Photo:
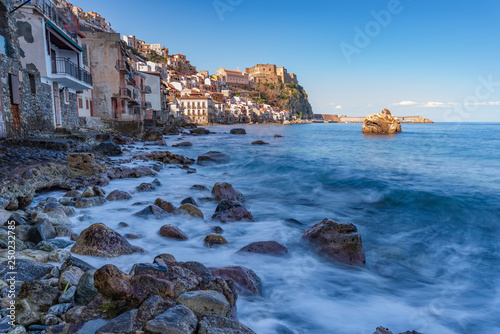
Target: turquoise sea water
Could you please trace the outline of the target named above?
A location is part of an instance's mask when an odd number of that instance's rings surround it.
[[[212,149],[230,154],[230,164],[207,167],[196,166],[197,173],[188,175],[184,171],[166,168],[158,174],[163,186],[151,193],[136,193],[131,201],[109,203],[89,211],[95,222],[103,222],[123,233],[137,233],[143,237],[130,242],[146,249],[150,254],[137,254],[109,260],[81,257],[97,266],[112,262],[127,272],[134,262],[151,262],[155,255],[163,252],[172,253],[181,261],[196,260],[209,266],[242,265],[253,269],[262,278],[264,294],[260,297],[239,297],[238,314],[241,321],[259,333],[286,333],[285,327],[293,333],[372,333],[378,325],[388,327],[395,333],[412,329],[428,334],[467,333],[500,333],[500,246],[500,124],[403,124],[403,133],[393,136],[366,136],[361,133],[361,124],[313,124],[286,126],[261,125],[243,126],[249,134],[241,136],[230,135],[228,126],[209,127],[217,134],[185,138],[193,143],[192,147],[166,148],[171,152],[193,157]],[[175,216],[162,221],[144,220],[131,215],[143,207],[130,205],[138,201],[152,201],[160,196],[178,205],[183,198],[192,196],[198,199],[209,194],[188,189],[194,184],[204,184],[210,188],[218,181],[230,182],[246,196],[245,204],[257,219],[255,223],[223,224],[224,234],[230,244],[226,247],[206,249],[202,240],[216,222],[210,220],[217,203],[199,201],[206,221]],[[356,224],[362,236],[367,262],[361,269],[330,263],[316,254],[300,239],[304,230],[325,218]],[[235,252],[251,241],[275,240],[287,246],[291,255],[283,258],[260,256],[235,256]],[[191,239],[181,242],[167,240],[157,234],[160,226],[171,222],[186,232]],[[117,189],[133,191],[136,186],[153,178],[118,180],[105,187],[108,192]],[[76,230],[82,230],[93,222],[79,222],[75,216]],[[251,146],[251,142],[258,139],[270,142],[265,146]],[[175,135],[167,139],[169,146],[179,140]],[[288,223],[287,218],[296,219],[304,225]],[[130,223],[128,228],[117,227],[120,221]],[[274,138],[274,134],[281,134],[283,138]]]

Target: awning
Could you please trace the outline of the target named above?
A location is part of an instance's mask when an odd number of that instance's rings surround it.
[[[72,39],[68,36],[59,28],[51,22],[46,20],[46,24],[50,32],[55,34],[58,35],[64,39],[65,44],[73,49],[77,49],[73,51],[77,51],[83,52],[84,50]]]

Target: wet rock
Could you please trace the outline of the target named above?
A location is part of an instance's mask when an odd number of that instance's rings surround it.
[[[5,249],[7,249],[10,244],[9,241],[11,241],[11,238],[9,238],[9,231],[2,228],[0,228],[0,248]],[[27,248],[27,246],[24,242],[19,239],[15,239],[15,246],[17,251],[19,251],[23,250]],[[29,239],[29,233],[28,235],[28,241]]]
[[[342,224],[329,219],[325,219],[311,227],[304,232],[303,237],[311,242],[314,247],[320,254],[325,256],[331,260],[351,265],[362,265],[366,262],[361,237],[357,230],[356,226],[352,224]]]
[[[242,202],[245,201],[243,194],[232,186],[231,184],[224,182],[218,182],[213,186],[212,191],[212,196],[218,201],[225,200],[225,199],[229,200]]]
[[[148,321],[153,319],[160,314],[163,313],[169,309],[174,306],[173,302],[165,300],[165,299],[157,295],[154,295],[145,300],[141,305],[138,310],[136,316],[136,326],[141,329]]]
[[[222,235],[214,233],[211,233],[205,237],[204,242],[206,247],[211,247],[215,245],[219,245],[228,244],[228,242]]]
[[[94,275],[97,269],[90,269],[85,272],[80,279],[76,288],[75,295],[75,303],[79,305],[86,305],[90,303],[98,291],[94,285]]]
[[[213,226],[212,229],[213,232],[218,234],[222,234],[224,231],[222,227],[218,226]]]
[[[384,109],[381,113],[377,114],[371,114],[366,117],[363,124],[362,128],[362,132],[366,134],[395,134],[402,131],[400,122],[398,118],[391,115],[390,110]]]
[[[101,172],[104,170],[103,166],[98,164],[95,160],[94,154],[90,153],[67,153],[67,161],[68,171],[71,177],[89,177],[96,174]],[[66,197],[75,197],[79,195],[65,196]]]
[[[209,191],[208,187],[207,187],[203,185],[194,185],[189,189],[194,190],[205,191]]]
[[[158,130],[153,130],[146,132],[142,137],[142,141],[162,141],[164,138],[162,132],[161,132]]]
[[[53,225],[47,220],[43,220],[32,227],[28,230],[28,237],[29,241],[34,243],[36,244],[44,240],[50,239],[54,239],[57,235],[56,231]]]
[[[71,303],[73,299],[76,292],[77,287],[75,286],[71,286],[59,297],[58,302],[61,304],[67,303]],[[67,311],[63,312],[64,313]]]
[[[101,187],[97,185],[94,185],[93,188],[92,188],[96,196],[103,197],[105,197],[106,191]]]
[[[210,131],[208,129],[202,128],[197,128],[189,130],[191,135],[205,135],[210,134]]]
[[[217,315],[206,315],[200,320],[199,325],[198,334],[256,334],[255,332],[246,326],[235,320],[229,319],[225,317]]]
[[[134,178],[138,178],[146,176],[151,176],[156,174],[151,168],[147,166],[129,167],[120,166],[118,167],[113,167],[107,172],[107,176],[111,179]]]
[[[60,290],[64,290],[66,287],[77,286],[80,279],[84,273],[82,269],[75,266],[70,266],[65,269],[65,270],[61,272],[59,279],[58,285]]]
[[[62,197],[66,198],[70,198],[77,197],[81,196],[81,192],[77,190],[71,190],[69,191]]]
[[[158,278],[148,275],[134,275],[130,280],[133,290],[133,298],[132,302],[136,305],[141,303],[148,298],[152,296],[157,295],[161,296],[165,298],[170,298],[174,297],[174,287],[173,283],[167,280],[162,279]]]
[[[18,300],[23,299],[39,307],[41,311],[45,311],[49,309],[52,305],[57,303],[59,295],[59,292],[57,288],[48,285],[39,280],[32,280],[28,281],[24,281],[21,286],[18,293],[17,298]]]
[[[190,142],[183,142],[176,144],[172,145],[172,147],[188,147],[194,145]]]
[[[152,184],[150,183],[142,183],[137,187],[136,188],[138,192],[145,192],[152,191],[157,188]]]
[[[60,249],[65,248],[70,245],[74,243],[63,239],[47,239],[49,240],[44,240],[37,244],[36,249],[48,252],[51,252],[57,249]]]
[[[187,307],[195,313],[197,317],[202,317],[206,315],[211,314],[225,316],[229,316],[230,312],[230,305],[225,296],[221,293],[216,291],[210,290],[201,290],[197,291],[193,291],[187,292],[181,295],[177,299],[178,303]]]
[[[246,134],[246,133],[245,129],[241,128],[234,128],[230,130],[230,133],[233,134],[238,135],[242,135]]]
[[[258,141],[254,141],[250,144],[255,145],[266,145],[270,144],[261,140],[256,140]]]
[[[147,218],[149,217],[153,217],[157,219],[165,218],[164,217],[168,214],[166,211],[159,207],[155,205],[150,205],[140,211],[135,213],[134,215]]]
[[[245,246],[238,251],[238,253],[251,253],[264,254],[278,256],[283,256],[288,254],[288,249],[284,246],[275,241],[261,241],[259,242],[253,242]]]
[[[89,198],[96,197],[97,195],[94,191],[92,187],[86,187],[83,192],[81,196],[81,197],[85,198]]]
[[[7,334],[27,334],[27,331],[25,327],[21,325],[18,325],[11,329]]]
[[[57,235],[57,237],[71,237],[69,238],[73,241],[76,241],[78,238],[78,234],[77,234],[68,228],[63,226],[58,226],[56,227],[55,227]]]
[[[125,238],[130,239],[140,239],[141,237],[141,236],[137,234],[128,233],[124,235]]]
[[[58,249],[51,251],[49,254],[49,261],[51,261],[59,263],[65,262],[67,259],[71,257],[71,255],[68,251],[60,249]]]
[[[12,221],[14,221],[14,225],[16,226],[23,225],[28,225],[27,218],[23,215],[18,212],[14,212],[16,213],[11,214],[9,218],[7,219],[3,225],[5,226],[9,226],[9,222]]]
[[[119,190],[115,190],[113,191],[105,198],[109,201],[128,200],[132,198],[132,197],[128,192]]]
[[[109,140],[101,143],[97,145],[92,148],[94,152],[96,152],[106,156],[119,156],[123,153],[119,145],[115,144],[113,141]]]
[[[186,198],[181,201],[181,205],[184,204],[191,204],[195,206],[198,206],[196,202],[193,197],[190,197]]]
[[[280,138],[284,136],[277,134],[276,134],[273,136],[276,138]]]
[[[176,206],[171,205],[173,204],[169,202],[160,198],[157,198],[154,203],[157,206],[167,212],[170,213],[177,209],[174,207]]]
[[[183,240],[187,240],[188,238],[179,228],[173,225],[169,224],[168,225],[164,225],[161,227],[159,232],[161,236],[174,239]]]
[[[221,164],[228,163],[230,159],[229,160],[229,155],[216,151],[209,151],[199,156],[197,160],[197,164],[202,166],[206,166],[214,164]]]
[[[187,307],[182,305],[178,305],[171,308],[165,312],[157,316],[155,319],[148,321],[144,329],[149,333],[160,334],[168,333],[175,334],[191,334],[195,333],[198,321],[196,315]]]
[[[260,279],[254,271],[248,268],[241,266],[224,266],[226,267],[213,268],[215,267],[208,268],[214,277],[220,277],[225,280],[232,279],[235,285],[238,292],[243,295],[261,295],[261,283]]]
[[[99,334],[122,333],[133,333],[136,315],[137,310],[136,309],[124,313],[115,318],[111,320],[103,326],[98,329],[94,334]]]
[[[181,155],[173,154],[167,151],[162,151],[160,152],[156,152],[148,153],[136,156],[134,156],[134,159],[138,159],[158,161],[167,164],[176,164],[189,165],[194,163],[194,160],[188,158]]]
[[[131,276],[124,273],[115,266],[110,264],[108,264],[96,270],[94,274],[94,282],[95,286],[99,293],[114,300],[128,300],[132,298],[133,294],[133,288],[131,284]]]
[[[49,313],[59,317],[63,316],[68,310],[72,308],[72,303],[68,302],[62,303],[60,301],[60,304],[57,304],[50,307],[47,313]]]
[[[71,256],[66,260],[61,268],[63,270],[68,267],[70,266],[74,266],[79,268],[83,270],[84,271],[95,269],[93,266],[82,260],[76,257],[72,256]]]
[[[203,219],[204,217],[203,213],[202,212],[199,208],[192,204],[187,203],[182,205],[178,208],[177,212],[181,214],[189,214],[190,216]]]
[[[224,223],[240,221],[249,221],[253,222],[254,220],[253,216],[240,202],[229,200],[223,200],[219,202],[219,203],[216,209],[215,213],[212,217],[212,219],[220,221]]]
[[[76,200],[75,205],[76,208],[89,208],[102,205],[106,203],[108,201],[104,198],[100,197],[95,197],[87,198],[81,197]]]
[[[142,248],[132,245],[121,235],[117,232],[103,224],[93,224],[82,232],[74,246],[71,248],[71,252],[80,255],[90,255],[102,257],[117,257],[121,255],[144,252]]]
[[[157,258],[159,260],[162,260],[164,262],[177,262],[176,258],[171,254],[166,253],[162,253],[162,254],[157,255],[154,260],[156,262]]]
[[[163,184],[157,179],[159,178],[155,178],[152,182],[152,183],[155,187],[159,187]]]
[[[42,278],[46,275],[50,273],[54,266],[49,264],[28,260],[17,260],[16,262],[15,271],[17,272],[16,277],[16,281],[23,281],[34,280]],[[8,266],[7,261],[3,261],[0,266],[0,279],[6,280],[12,276],[8,274],[11,271]]]
[[[27,301],[26,299],[19,299],[16,303],[16,320],[18,324],[27,327],[32,324],[39,322],[41,317],[41,313],[39,308],[37,305]]]

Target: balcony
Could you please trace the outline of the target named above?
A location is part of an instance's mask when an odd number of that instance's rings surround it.
[[[143,86],[141,89],[141,92],[143,92],[147,94],[151,94],[152,92],[152,91],[151,87],[146,85],[147,86]]]
[[[152,103],[150,102],[145,102],[146,109],[147,108],[149,109],[152,108]]]
[[[131,67],[129,63],[125,60],[117,60],[116,63],[116,69],[122,73],[126,74],[130,74],[131,72]]]
[[[135,74],[136,73],[130,72],[126,77],[126,79],[127,83],[133,86],[135,86],[136,85]]]
[[[133,100],[132,93],[133,92],[129,89],[125,88],[121,88],[120,87],[118,96],[121,98],[126,99]]]
[[[52,59],[52,72],[51,79],[67,87],[77,90],[85,90],[92,89],[92,75],[87,71],[77,65],[69,60],[69,59],[58,57]]]

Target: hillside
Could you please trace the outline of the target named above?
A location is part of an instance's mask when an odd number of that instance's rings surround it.
[[[297,116],[300,118],[311,118],[313,114],[312,108],[308,100],[307,94],[302,86],[294,83],[289,83],[285,84],[281,83],[267,83],[263,84],[259,83],[256,88],[251,94],[252,98],[257,102],[270,105],[282,109],[289,110],[292,114]]]

